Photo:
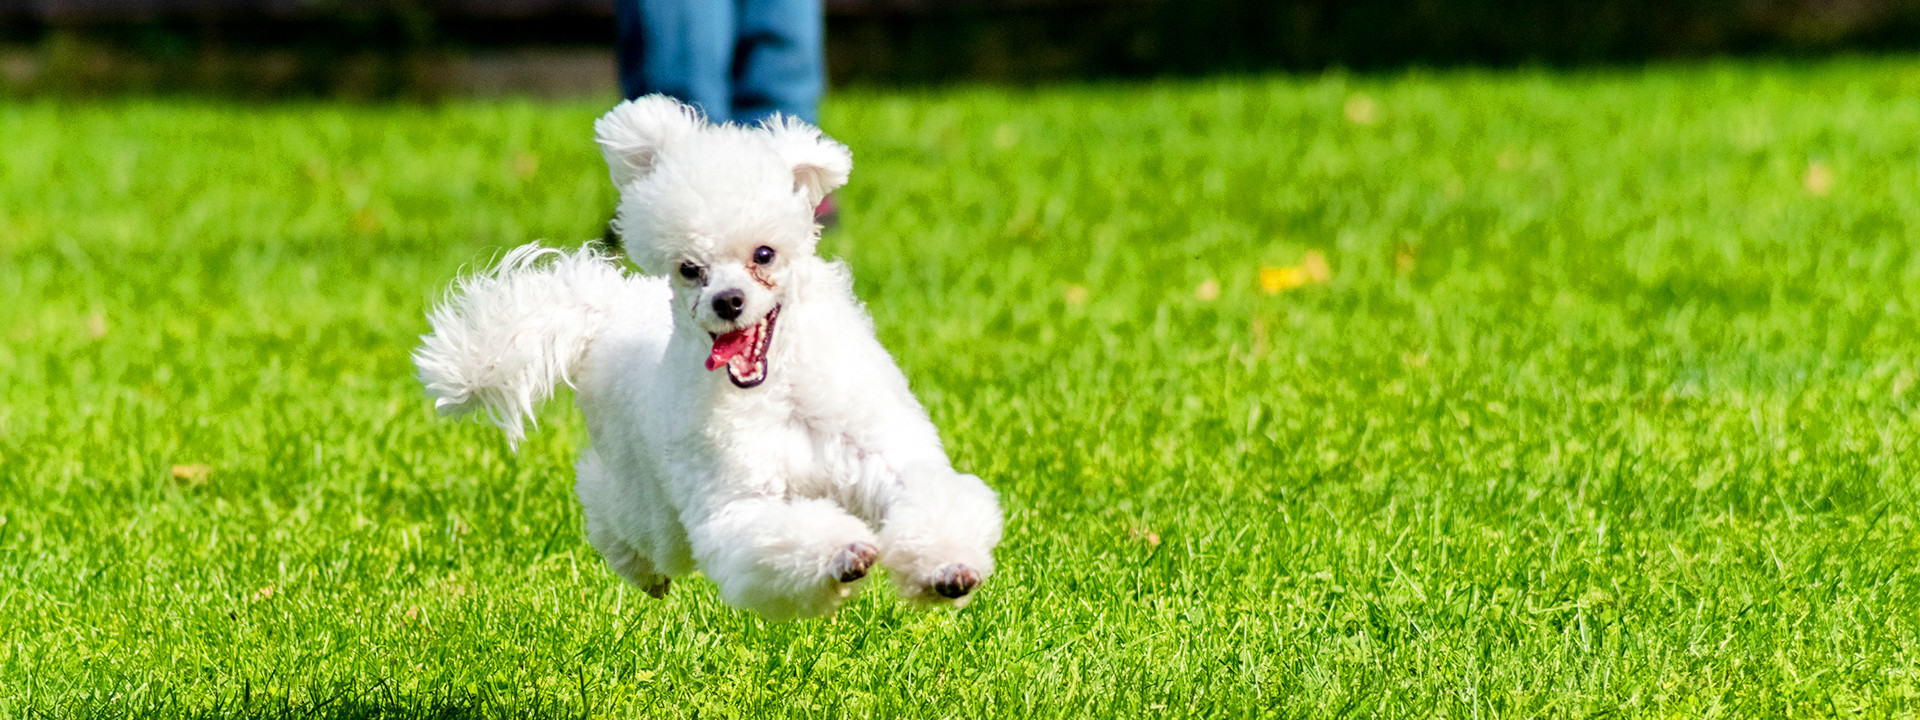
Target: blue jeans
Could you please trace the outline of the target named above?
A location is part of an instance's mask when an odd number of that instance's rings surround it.
[[[629,99],[660,92],[697,106],[716,122],[756,123],[777,112],[817,123],[817,108],[825,83],[822,0],[614,0],[618,33],[620,73],[623,93]]]

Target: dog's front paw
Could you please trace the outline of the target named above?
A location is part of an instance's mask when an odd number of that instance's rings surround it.
[[[865,542],[855,542],[840,550],[829,563],[828,574],[839,582],[844,583],[854,582],[865,577],[879,557],[879,550],[875,545]]]
[[[965,562],[930,559],[930,562],[907,564],[888,564],[894,583],[903,598],[921,604],[963,606],[969,603],[976,592],[992,572],[991,564],[981,565]],[[888,563],[905,560],[900,554],[890,552]],[[913,569],[916,564],[920,569]]]
[[[956,600],[966,596],[980,584],[982,578],[980,572],[966,565],[958,563],[949,563],[935,570],[929,589],[936,595],[952,600]]]

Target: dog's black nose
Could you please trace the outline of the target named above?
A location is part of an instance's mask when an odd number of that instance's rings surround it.
[[[738,289],[730,289],[716,294],[712,301],[712,307],[717,316],[724,320],[732,320],[740,316],[744,303],[744,293]]]

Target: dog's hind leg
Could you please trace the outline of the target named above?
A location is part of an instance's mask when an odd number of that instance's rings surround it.
[[[868,573],[880,555],[878,541],[867,525],[828,500],[751,497],[724,503],[688,523],[689,539],[701,570],[718,585],[724,601],[735,607],[750,610],[776,621],[827,614],[834,611]]]
[[[662,598],[668,593],[671,581],[669,577],[656,571],[650,560],[604,528],[594,528],[593,516],[588,516],[588,539],[615,572],[654,598]]]
[[[670,577],[659,572],[652,560],[623,538],[609,519],[610,514],[617,512],[620,506],[597,452],[589,448],[583,455],[577,466],[579,478],[576,489],[585,513],[588,539],[615,572],[654,598],[664,597],[670,586]]]

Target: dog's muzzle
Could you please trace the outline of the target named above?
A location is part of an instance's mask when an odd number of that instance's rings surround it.
[[[766,379],[768,370],[768,352],[780,307],[775,305],[761,321],[750,326],[714,336],[714,341],[710,355],[705,364],[706,369],[710,371],[725,366],[731,383],[740,388],[749,388],[759,385]]]

